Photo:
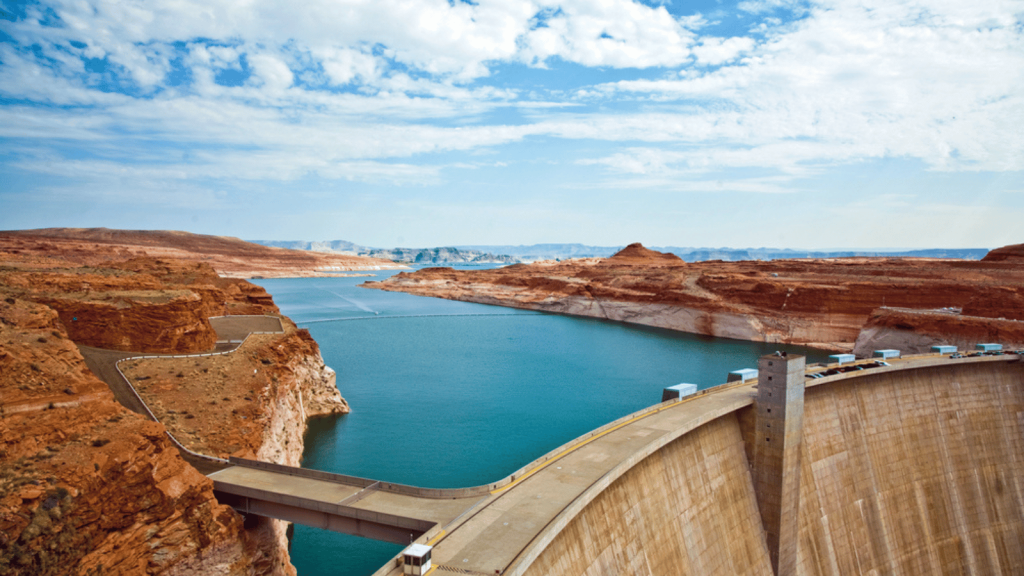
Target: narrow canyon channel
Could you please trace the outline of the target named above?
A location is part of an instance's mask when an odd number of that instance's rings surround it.
[[[659,402],[664,387],[687,381],[702,389],[725,382],[728,371],[756,367],[757,357],[780,349],[806,355],[809,363],[827,360],[828,352],[793,346],[711,338],[592,319],[561,316],[359,288],[366,279],[380,280],[396,272],[378,272],[375,278],[355,277],[254,280],[272,294],[281,311],[310,332],[320,345],[326,364],[336,370],[338,387],[353,409],[350,415],[312,420],[305,440],[304,467],[426,487],[459,487],[483,484],[500,479],[552,449],[607,422]],[[369,576],[403,548],[399,546],[295,525],[290,554],[300,576]]]

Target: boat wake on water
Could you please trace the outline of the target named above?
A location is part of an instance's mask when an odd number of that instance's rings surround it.
[[[363,304],[339,293],[322,287],[316,287],[322,291],[327,292],[344,300],[350,304],[358,308],[363,311],[377,315],[379,312],[374,310]]]

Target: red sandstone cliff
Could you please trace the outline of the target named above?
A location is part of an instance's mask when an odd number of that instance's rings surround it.
[[[169,377],[147,395],[162,423],[150,422],[116,404],[108,387],[87,369],[76,344],[146,352],[196,352],[211,349],[216,337],[207,316],[237,314],[274,314],[278,310],[264,290],[243,281],[220,278],[208,264],[141,258],[115,262],[116,252],[90,255],[90,266],[69,265],[65,257],[0,253],[0,574],[292,574],[283,522],[256,519],[243,526],[240,516],[214,499],[211,482],[184,461],[165,435],[165,423],[178,439],[203,453],[246,456],[284,464],[298,465],[307,417],[348,411],[312,337],[283,318],[284,333],[254,336],[233,353],[218,357],[203,372],[195,367],[197,357],[155,360]]]
[[[250,550],[244,549],[241,518],[213,498],[212,483],[183,461],[165,435],[163,425],[147,421],[116,404],[108,388],[86,368],[74,343],[69,340],[56,313],[42,305],[7,297],[0,303],[0,416],[0,574],[167,574],[188,568],[197,572],[221,570],[227,574],[246,574]]]
[[[368,282],[363,286],[436,297],[610,319],[715,336],[761,341],[800,344],[849,351],[872,313],[883,306],[919,309],[964,308],[964,314],[1024,320],[1024,268],[1009,259],[976,262],[929,259],[858,258],[732,262],[713,261],[687,264],[673,256],[658,253],[633,244],[611,258],[546,262],[480,271],[458,271],[448,268],[431,268],[395,276],[383,282]]]
[[[212,348],[216,338],[207,318],[220,315],[277,313],[278,309],[262,288],[241,280],[222,278],[208,264],[137,258],[125,261],[105,262],[96,267],[60,267],[61,260],[49,260],[51,267],[26,266],[15,260],[6,260],[10,265],[0,271],[0,281],[9,295],[45,304],[57,311],[72,340],[79,344],[116,350],[173,353],[195,352]]]
[[[921,311],[885,308],[877,310],[870,316],[861,331],[856,342],[854,353],[860,356],[870,356],[873,350],[886,349],[899,349],[905,354],[920,354],[929,353],[933,345],[955,345],[960,350],[973,350],[978,343],[1002,343],[1006,349],[1024,349],[1024,321],[976,316],[937,311]]]
[[[991,251],[981,260],[985,262],[1007,262],[1019,265],[1024,264],[1024,244],[1006,246]]]
[[[203,235],[177,231],[114,230],[103,228],[53,228],[33,230],[0,231],[0,252],[23,261],[31,261],[35,256],[61,261],[66,265],[93,265],[114,260],[125,260],[136,257],[159,258],[208,263],[222,276],[240,278],[308,277],[325,275],[324,271],[345,271],[405,268],[405,266],[383,259],[274,248],[243,241],[237,238]]]

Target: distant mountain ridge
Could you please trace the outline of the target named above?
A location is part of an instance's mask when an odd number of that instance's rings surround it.
[[[349,255],[358,255],[358,251],[370,249],[355,244],[351,242],[341,240],[327,241],[275,241],[251,240],[250,242],[270,247],[274,247],[290,249],[344,254]]]
[[[252,242],[268,246],[390,259],[400,262],[441,264],[450,263],[511,263],[591,257],[607,258],[622,250],[625,246],[593,246],[575,243],[551,243],[528,245],[464,245],[434,248],[400,248],[386,249],[365,247],[344,240],[324,241],[267,241],[253,240]],[[713,260],[731,261],[806,258],[877,257],[909,257],[981,260],[990,250],[982,248],[900,250],[805,250],[770,248],[728,248],[656,246],[651,249],[661,252],[674,254],[686,262],[695,262]]]
[[[989,249],[930,249],[898,251],[864,250],[843,250],[821,251],[769,248],[706,248],[663,246],[652,246],[652,250],[674,254],[687,262],[714,260],[732,261],[753,260],[766,260],[800,258],[881,257],[913,257],[979,260],[988,253]],[[489,246],[483,245],[455,246],[460,249],[483,250],[505,254],[527,261],[589,257],[610,257],[625,246],[602,247],[579,244],[536,244],[527,246],[513,246],[509,245]]]
[[[372,249],[364,253],[369,257],[389,259],[398,262],[420,264],[430,263],[435,264],[455,263],[474,264],[513,264],[520,261],[508,255],[497,255],[487,252],[464,250],[448,247],[420,249],[397,248],[393,249]]]
[[[489,252],[448,247],[426,248],[396,248],[388,249],[365,247],[344,240],[322,241],[270,241],[254,240],[250,242],[266,246],[356,256],[361,256],[391,260],[402,263],[417,264],[517,264],[520,260],[511,256],[502,254],[496,255]]]
[[[546,243],[526,246],[499,245],[491,246],[481,245],[455,246],[461,250],[470,250],[487,251],[510,255],[522,261],[595,257],[609,257],[621,250],[625,246],[603,247],[571,243]]]
[[[820,259],[825,258],[864,257],[909,257],[978,260],[982,259],[989,251],[988,249],[932,249],[897,251],[849,250],[837,251],[807,251],[788,249],[762,248],[735,249],[725,248],[700,248],[654,247],[653,249],[664,252],[670,252],[689,262],[713,260],[733,261],[750,260],[766,260],[804,258]]]

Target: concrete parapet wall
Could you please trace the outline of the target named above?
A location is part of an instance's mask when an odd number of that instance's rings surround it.
[[[918,360],[914,366],[896,366],[829,377],[807,383],[804,411],[796,573],[811,575],[882,574],[1024,574],[1024,365],[1015,356],[956,360],[941,358]],[[672,576],[688,574],[773,574],[750,472],[755,434],[755,410],[747,405],[696,427],[636,463],[588,501],[567,523],[554,525],[538,539],[547,542],[523,573],[534,575],[650,574]]]
[[[302,468],[288,466],[234,457],[230,457],[229,462],[233,465],[270,471],[288,475],[322,480],[365,488],[372,487],[379,491],[418,497],[423,498],[448,499],[465,498],[488,495],[497,484],[472,487],[449,489],[424,488],[394,483],[384,482],[358,477]]]

